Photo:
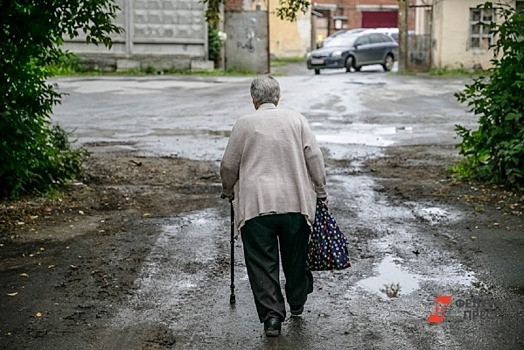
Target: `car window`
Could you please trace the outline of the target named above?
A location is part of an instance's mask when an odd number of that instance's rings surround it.
[[[354,35],[348,34],[343,34],[336,37],[325,43],[324,47],[348,46],[353,46],[356,38],[358,38]]]
[[[372,44],[381,43],[388,41],[389,41],[388,38],[384,35],[380,33],[374,33],[370,35],[370,40]]]
[[[370,43],[370,40],[369,35],[364,35],[360,37],[359,37],[357,41],[356,42],[357,45],[365,45]]]
[[[383,34],[383,38],[385,42],[392,42],[397,40],[394,37],[395,33],[391,33],[389,34]],[[397,37],[398,39],[398,34]]]

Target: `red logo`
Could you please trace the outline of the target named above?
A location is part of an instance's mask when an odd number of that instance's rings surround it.
[[[441,295],[436,298],[435,303],[434,309],[432,311],[429,315],[427,322],[430,323],[440,323],[444,321],[444,313],[447,306],[451,304],[452,296],[450,295]]]

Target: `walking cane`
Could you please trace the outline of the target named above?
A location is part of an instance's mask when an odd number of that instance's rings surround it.
[[[235,304],[236,301],[234,291],[235,287],[234,282],[234,238],[235,234],[234,229],[235,231],[234,218],[234,211],[233,204],[231,201],[230,205],[231,211],[231,238],[230,242],[231,246],[231,285],[230,304]]]

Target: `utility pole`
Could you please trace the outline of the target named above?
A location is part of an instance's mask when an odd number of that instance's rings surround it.
[[[270,37],[270,18],[271,20],[270,11],[270,4],[271,0],[267,0],[267,49],[267,74],[271,74],[271,57],[270,48],[271,44]]]
[[[409,0],[399,0],[398,26],[399,30],[399,72],[404,73],[409,70],[408,53],[408,20]]]

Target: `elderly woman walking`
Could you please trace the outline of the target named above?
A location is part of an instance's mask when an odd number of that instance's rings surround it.
[[[232,200],[235,211],[235,224],[241,235],[248,275],[258,315],[267,336],[279,336],[281,325],[287,314],[279,277],[279,251],[285,278],[285,295],[293,317],[302,315],[307,297],[313,290],[313,277],[306,264],[306,252],[311,226],[315,216],[316,198],[327,199],[326,180],[323,157],[308,123],[304,116],[295,111],[277,108],[280,97],[280,85],[271,75],[257,76],[251,83],[251,95],[255,111],[238,119],[234,126],[220,166],[220,173],[222,181],[222,195]]]

